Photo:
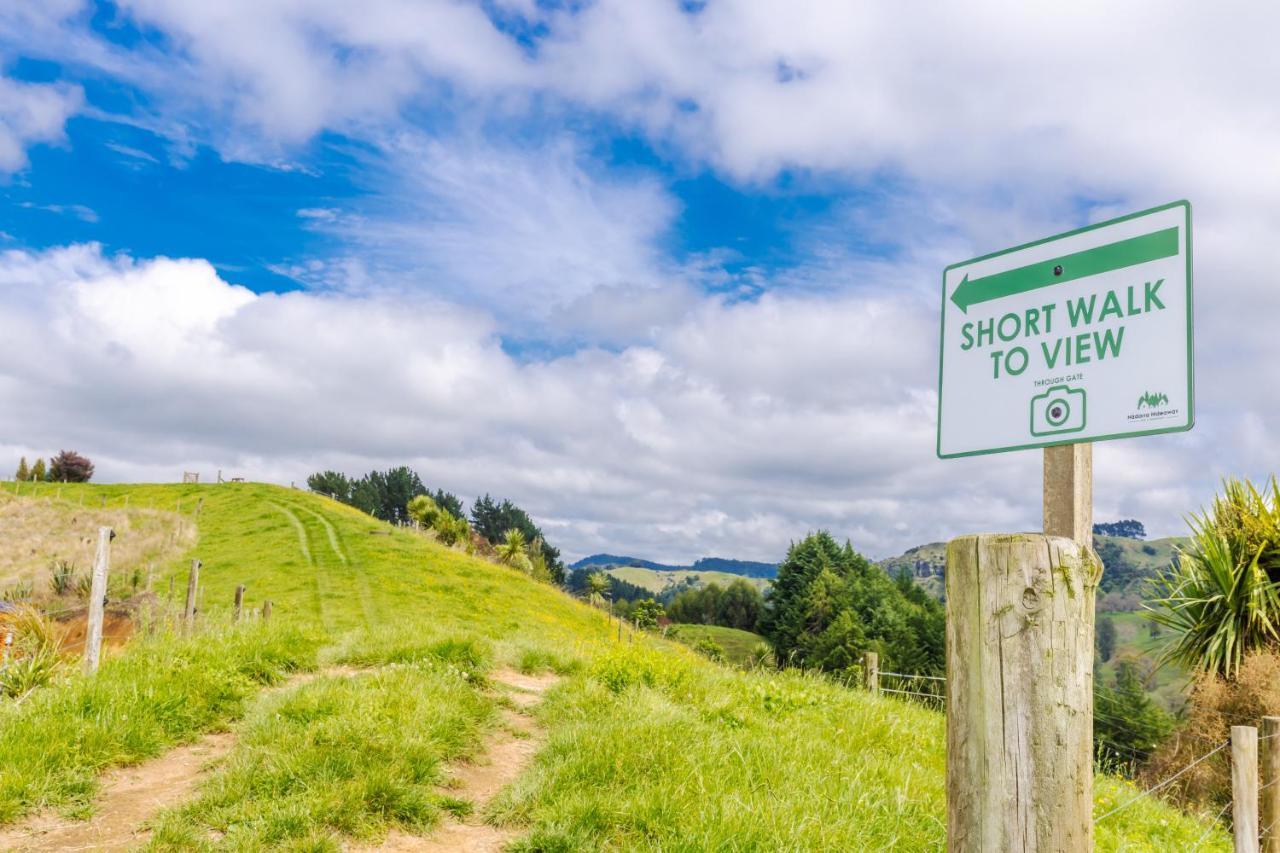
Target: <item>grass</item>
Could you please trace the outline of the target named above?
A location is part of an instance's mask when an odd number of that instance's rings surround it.
[[[166,509],[150,509],[116,503],[105,509],[93,495],[77,489],[77,502],[56,499],[59,487],[51,484],[20,483],[20,497],[15,497],[13,483],[0,487],[0,542],[22,543],[22,547],[0,548],[0,590],[29,583],[37,601],[51,597],[51,563],[65,560],[81,576],[87,576],[95,555],[98,527],[110,526],[119,534],[112,551],[114,574],[121,589],[135,569],[144,580],[149,566],[169,564],[190,548],[196,534],[195,524],[174,512],[172,504]],[[89,503],[81,507],[79,497],[90,497]],[[25,499],[35,494],[44,495],[40,500]]]
[[[277,682],[291,672],[314,667],[316,640],[293,627],[261,627],[214,631],[189,640],[166,636],[136,641],[127,654],[107,658],[95,679],[77,675],[54,687],[37,691],[21,706],[0,705],[0,825],[43,807],[56,807],[74,814],[86,814],[103,768],[136,763],[226,724],[242,714],[248,699],[264,685]]]
[[[713,664],[684,647],[647,634],[617,633],[603,613],[513,570],[474,558],[306,492],[252,484],[214,486],[67,486],[63,502],[77,507],[78,490],[114,505],[181,507],[190,519],[200,498],[199,536],[191,550],[162,567],[184,589],[187,560],[203,560],[204,614],[213,623],[229,610],[236,584],[246,584],[250,605],[273,599],[274,623],[196,638],[141,640],[109,659],[96,682],[73,679],[0,716],[0,824],[48,803],[85,812],[101,769],[137,761],[207,730],[235,725],[240,746],[190,803],[159,818],[153,842],[158,848],[333,849],[351,839],[376,839],[394,826],[417,830],[466,808],[437,786],[444,763],[471,754],[495,721],[486,675],[497,666],[556,671],[565,676],[539,712],[548,739],[532,767],[492,805],[487,817],[528,831],[520,850],[635,849],[940,849],[944,834],[943,717],[935,712],[793,673],[743,672]],[[1143,803],[1099,825],[1098,849],[1183,849],[1204,833],[1206,824],[1161,803]],[[369,675],[319,679],[250,703],[254,690],[294,669],[339,665],[373,669]],[[1104,778],[1097,785],[1099,809],[1125,792]],[[1212,829],[1206,849],[1223,849],[1225,835]]]
[[[369,673],[325,677],[269,699],[245,723],[235,752],[194,801],[161,817],[149,847],[154,850],[215,850],[274,849],[341,850],[344,839],[376,840],[389,825],[420,834],[435,826],[445,812],[461,816],[469,812],[469,804],[441,792],[445,762],[471,752],[494,715],[494,701],[477,690],[461,671],[446,666],[396,666]]]
[[[767,644],[766,638],[754,633],[737,629],[713,625],[673,624],[666,630],[666,636],[691,647],[703,639],[711,639],[723,649],[726,662],[738,666],[747,666],[756,660],[756,649],[762,644]]]
[[[771,587],[772,581],[767,578],[755,578],[719,571],[668,570],[659,571],[640,567],[616,567],[606,570],[608,574],[657,594],[668,588],[692,579],[700,585],[708,585],[714,583],[722,587],[727,587],[735,581],[744,580],[763,592]]]

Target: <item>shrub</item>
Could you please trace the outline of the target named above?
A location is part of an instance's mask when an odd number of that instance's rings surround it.
[[[704,637],[697,640],[692,647],[695,651],[714,661],[723,662],[725,658],[723,647],[718,643],[709,637]]]
[[[50,683],[61,667],[57,631],[52,622],[33,607],[27,606],[0,617],[0,633],[12,633],[13,641],[9,650],[10,660],[0,671],[0,696],[17,697]]]
[[[527,573],[531,573],[533,568],[532,564],[526,552],[526,540],[524,534],[518,528],[512,528],[506,532],[503,542],[498,547],[498,559],[503,563],[522,570]]]
[[[1229,738],[1231,725],[1280,713],[1280,655],[1273,651],[1254,651],[1245,655],[1233,678],[1228,679],[1216,673],[1202,672],[1195,677],[1181,722],[1144,768],[1143,776],[1149,783],[1165,779]],[[1228,802],[1230,794],[1230,764],[1226,750],[1211,759],[1201,763],[1181,777],[1172,789],[1177,799],[1202,805]]]
[[[66,560],[54,560],[51,564],[50,586],[55,596],[62,596],[67,594],[76,586],[75,565]]]
[[[94,465],[88,458],[73,451],[64,450],[51,460],[50,469],[50,479],[56,482],[73,483],[80,483],[89,482],[94,472]]]

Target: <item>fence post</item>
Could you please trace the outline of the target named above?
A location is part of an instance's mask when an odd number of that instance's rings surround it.
[[[949,542],[946,560],[946,636],[947,814],[949,851],[1048,850],[1076,853],[1092,850],[1092,669],[1094,649],[1094,594],[1102,569],[1091,549],[1071,539],[1037,534],[963,536]]]
[[[92,569],[91,584],[88,605],[88,619],[84,655],[84,669],[86,674],[91,675],[95,674],[99,665],[102,640],[105,604],[110,555],[110,543],[114,535],[111,527],[99,527],[98,545]]]
[[[262,609],[262,619],[264,623],[270,620],[272,612],[272,601],[268,599],[264,603]]]
[[[196,600],[199,578],[199,571],[202,564],[200,560],[193,558],[190,569],[184,611],[184,622],[186,630],[190,631],[193,627],[196,611]]]
[[[1231,762],[1232,810],[1235,853],[1258,853],[1258,730],[1251,726],[1231,726]]]
[[[245,585],[241,584],[236,587],[234,599],[234,621],[238,623],[241,620],[243,600],[245,589]]]
[[[873,693],[879,693],[879,680],[878,653],[869,651],[864,653],[863,662],[864,679],[866,688]]]
[[[1280,716],[1265,716],[1262,720],[1260,740],[1260,767],[1261,773],[1260,804],[1262,835],[1260,842],[1262,853],[1280,853]]]

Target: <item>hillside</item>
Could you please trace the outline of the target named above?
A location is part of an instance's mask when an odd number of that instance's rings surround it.
[[[1106,609],[1133,609],[1137,600],[1128,600],[1138,595],[1142,583],[1172,561],[1176,548],[1188,542],[1185,537],[1174,537],[1152,540],[1142,540],[1097,534],[1094,538],[1095,549],[1103,560],[1105,568],[1100,587],[1100,594],[1117,593],[1114,606]],[[932,594],[941,597],[943,593],[942,579],[945,573],[946,542],[936,542],[917,546],[908,550],[901,555],[880,560],[877,564],[894,576],[904,569]]]
[[[714,571],[700,571],[676,569],[656,570],[638,567],[619,567],[606,569],[606,573],[659,595],[676,587],[691,584],[703,586],[713,583],[723,587],[739,580],[744,580],[763,592],[771,588],[772,580],[765,578],[751,577]]]
[[[716,557],[704,557],[687,566],[664,564],[640,558],[607,554],[596,554],[577,561],[569,567],[574,570],[589,568],[609,568],[638,567],[660,572],[717,572],[755,578],[773,578],[777,576],[778,564]]]
[[[851,690],[812,675],[726,669],[653,635],[623,632],[601,612],[516,571],[441,546],[422,534],[390,527],[325,498],[279,487],[240,484],[213,486],[67,486],[54,511],[75,513],[79,498],[162,510],[183,501],[184,517],[199,528],[195,545],[157,570],[183,580],[189,558],[203,560],[202,631],[191,638],[161,630],[112,655],[91,681],[75,672],[0,715],[0,825],[48,807],[86,817],[94,812],[99,774],[107,767],[142,762],[219,730],[223,751],[185,797],[149,821],[155,849],[338,849],[353,842],[378,844],[395,832],[403,850],[438,832],[489,832],[517,850],[672,849],[808,850],[937,850],[944,844],[943,716],[910,703]],[[1205,833],[1206,825],[1158,802],[1143,800],[1097,826],[1099,850],[1186,849]],[[471,801],[457,774],[516,724],[531,727],[530,764],[491,801]],[[228,617],[235,585],[246,584],[251,607],[273,599],[274,617],[231,626]],[[551,686],[536,710],[523,711],[504,685],[537,676]],[[1100,777],[1095,794],[1100,812],[1133,794],[1129,785]],[[1225,834],[1211,829],[1205,849],[1229,849]],[[29,547],[5,540],[0,550]]]

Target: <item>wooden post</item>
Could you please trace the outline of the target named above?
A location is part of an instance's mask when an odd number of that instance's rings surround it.
[[[190,631],[193,626],[196,612],[196,600],[199,578],[199,571],[202,564],[200,560],[194,558],[191,563],[184,612],[184,621],[186,629]]]
[[[1258,818],[1258,733],[1256,728],[1251,726],[1231,726],[1231,770],[1234,853],[1259,853]]]
[[[879,680],[878,653],[869,651],[864,653],[863,657],[864,679],[866,688],[873,693],[879,693]]]
[[[1092,445],[1087,442],[1045,448],[1043,460],[1043,530],[1046,535],[1069,538],[1086,547],[1092,548]]]
[[[234,598],[234,621],[238,623],[241,619],[244,593],[245,591],[245,585],[241,584],[236,587]]]
[[[262,619],[264,623],[270,620],[272,612],[272,601],[268,599],[264,603],[262,609]]]
[[[103,526],[99,528],[98,546],[92,569],[91,582],[88,605],[88,621],[84,654],[84,669],[86,674],[94,675],[99,667],[110,556],[110,543],[114,535],[112,528]]]
[[[1260,842],[1262,853],[1280,853],[1280,716],[1267,716],[1262,719],[1260,742],[1261,753],[1260,760],[1261,779],[1260,796],[1260,823],[1262,827],[1262,835]]]
[[[949,542],[946,561],[947,747],[948,850],[953,851],[1033,850],[1072,853],[1092,850],[1092,669],[1094,649],[1094,594],[1102,570],[1091,550],[1071,539],[1034,534],[963,536]]]

